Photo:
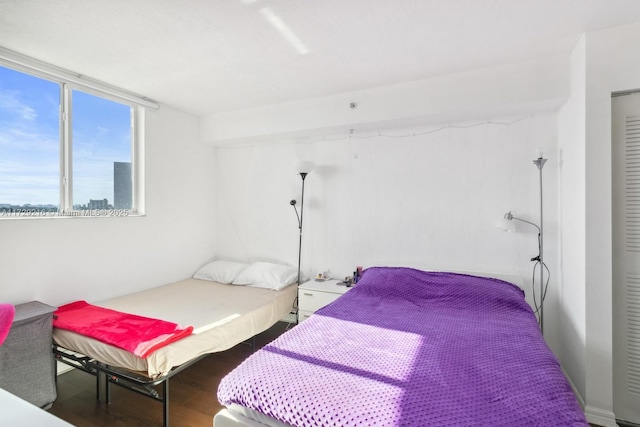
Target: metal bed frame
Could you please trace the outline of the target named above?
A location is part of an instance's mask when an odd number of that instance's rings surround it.
[[[111,404],[111,383],[155,400],[161,402],[163,407],[163,427],[169,427],[169,379],[210,354],[203,354],[181,365],[174,368],[166,375],[153,379],[146,376],[141,373],[108,365],[90,357],[65,348],[53,343],[52,346],[55,359],[60,362],[87,373],[96,377],[96,401],[102,400],[101,385],[104,377],[105,393],[105,400],[107,404]],[[251,352],[255,351],[255,336],[241,344],[251,345]],[[163,386],[161,394],[154,388],[159,385]]]

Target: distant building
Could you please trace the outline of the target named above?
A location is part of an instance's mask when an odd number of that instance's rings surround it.
[[[114,162],[114,209],[132,209],[132,187],[131,166],[131,162]]]
[[[89,203],[88,204],[88,209],[94,210],[101,209],[107,209],[109,208],[109,204],[107,199],[97,200],[90,199]]]

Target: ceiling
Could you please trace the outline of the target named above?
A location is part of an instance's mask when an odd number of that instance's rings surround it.
[[[634,0],[85,0],[0,0],[0,46],[122,88],[197,116],[350,92],[480,68],[569,53],[584,32],[640,21],[640,1]]]

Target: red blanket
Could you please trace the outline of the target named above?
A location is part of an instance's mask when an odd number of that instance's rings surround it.
[[[61,306],[54,314],[53,326],[81,334],[111,345],[127,350],[140,357],[145,358],[155,350],[191,334],[193,330],[192,326],[183,328],[174,323],[121,312],[92,305],[84,301],[77,301]]]

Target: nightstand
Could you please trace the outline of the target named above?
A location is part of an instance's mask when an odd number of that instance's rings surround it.
[[[319,309],[327,305],[352,288],[337,284],[341,282],[340,280],[334,280],[318,281],[312,280],[304,283],[298,287],[299,305],[299,310],[298,323],[306,319]]]

